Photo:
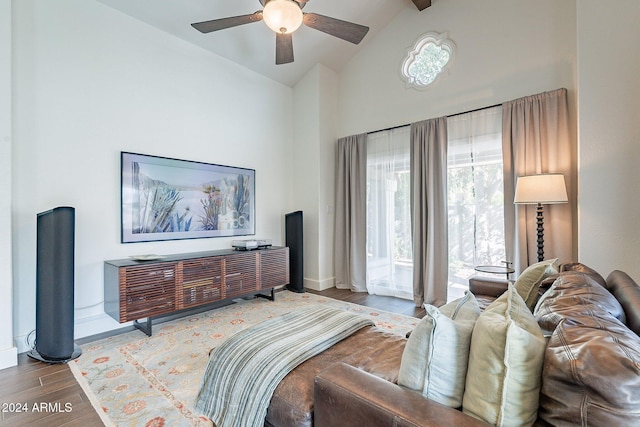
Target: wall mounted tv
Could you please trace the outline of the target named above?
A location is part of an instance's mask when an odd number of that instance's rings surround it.
[[[215,237],[255,235],[255,170],[200,162],[125,152],[121,152],[121,243]]]

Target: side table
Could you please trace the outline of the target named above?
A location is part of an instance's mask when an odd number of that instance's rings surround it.
[[[474,267],[474,270],[480,272],[492,274],[502,274],[506,275],[506,278],[511,281],[510,276],[516,271],[509,265],[512,263],[505,262],[506,265],[502,266],[494,265],[486,265],[478,266]]]

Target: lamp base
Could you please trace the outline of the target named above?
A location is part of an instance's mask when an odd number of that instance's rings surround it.
[[[537,213],[536,220],[537,218],[537,246],[538,262],[543,261],[544,259],[544,239],[543,216],[543,205],[538,202],[536,211]]]

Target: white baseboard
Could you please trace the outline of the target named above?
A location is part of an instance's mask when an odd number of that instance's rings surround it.
[[[120,324],[108,315],[104,313],[97,315],[78,319],[76,317],[74,324],[74,340],[100,334],[118,329],[130,325],[132,322]],[[26,340],[27,335],[19,335],[21,336],[16,336],[14,340],[17,347],[17,352],[20,353],[26,352],[32,349],[27,345]]]
[[[76,319],[74,326],[74,339],[78,339],[92,336],[119,329],[131,325],[133,322],[129,322],[121,324],[105,313],[102,314]]]
[[[27,345],[26,341],[28,334],[24,335],[14,336],[14,343],[16,346],[18,354],[19,353],[23,353],[31,350],[32,348]]]
[[[9,348],[0,350],[0,370],[3,369],[15,366],[17,365],[17,356],[18,352],[16,347],[11,347]]]
[[[335,279],[331,278],[322,280],[314,280],[306,278],[305,277],[304,282],[305,289],[306,288],[317,291],[321,291],[335,287]]]

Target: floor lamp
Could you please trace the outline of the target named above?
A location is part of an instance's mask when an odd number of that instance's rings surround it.
[[[564,176],[561,174],[539,174],[518,177],[517,180],[514,201],[515,204],[533,204],[537,205],[537,249],[538,261],[544,260],[544,238],[543,215],[543,204],[554,204],[567,203],[568,201]]]

